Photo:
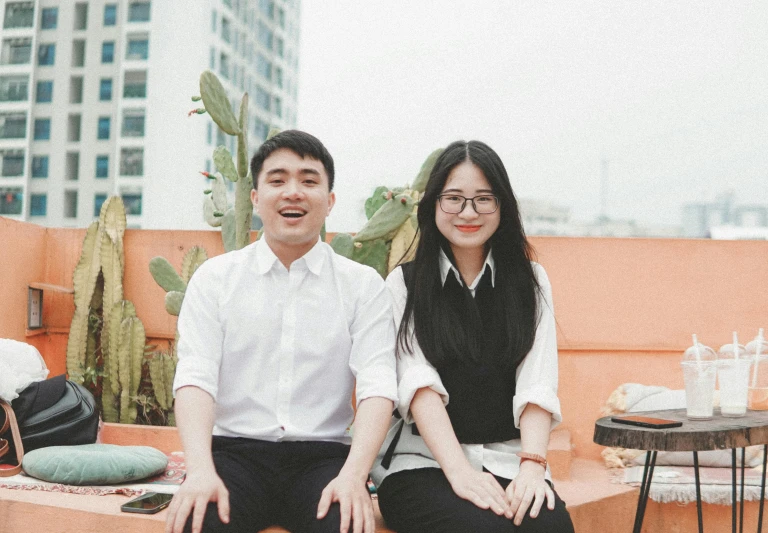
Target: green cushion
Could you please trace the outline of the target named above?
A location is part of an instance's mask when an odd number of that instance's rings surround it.
[[[74,446],[54,446],[37,449],[25,454],[22,465],[25,474],[49,482],[73,485],[101,485],[123,483],[143,479],[164,472],[168,461],[167,456],[155,448],[144,446],[125,446],[102,444],[89,444]]]

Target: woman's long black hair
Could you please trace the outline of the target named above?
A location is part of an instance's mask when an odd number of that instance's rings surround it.
[[[499,156],[487,145],[478,141],[458,141],[451,144],[444,150],[435,163],[418,208],[418,222],[420,237],[412,272],[407,282],[407,298],[402,321],[397,336],[397,353],[407,352],[412,353],[411,330],[428,361],[437,367],[454,358],[479,362],[485,359],[482,349],[483,324],[476,306],[471,304],[472,297],[464,282],[463,290],[466,307],[458,313],[455,305],[448,305],[440,273],[439,260],[441,248],[454,261],[449,243],[436,226],[436,215],[438,199],[452,170],[463,162],[470,162],[482,171],[500,202],[500,224],[488,243],[493,253],[495,265],[494,295],[495,307],[501,315],[495,322],[503,326],[506,336],[504,353],[496,355],[504,367],[516,368],[532,347],[538,320],[537,295],[539,288],[531,262],[534,255],[533,249],[526,239],[516,199],[505,168]]]

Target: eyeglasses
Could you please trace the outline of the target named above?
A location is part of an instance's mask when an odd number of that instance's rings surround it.
[[[454,194],[445,194],[438,197],[440,207],[443,212],[450,214],[460,214],[464,209],[467,202],[471,203],[474,210],[477,214],[489,214],[493,213],[498,209],[499,203],[498,198],[493,195],[480,195],[470,198]]]

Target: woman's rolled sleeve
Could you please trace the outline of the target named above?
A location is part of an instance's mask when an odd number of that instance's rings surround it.
[[[558,362],[556,332],[556,325],[553,307],[551,286],[545,271],[540,265],[534,263],[534,270],[541,289],[538,300],[539,310],[539,321],[533,346],[517,370],[516,393],[513,402],[514,420],[517,428],[521,415],[530,402],[552,413],[552,429],[563,420],[557,395],[558,381]]]
[[[410,424],[414,422],[410,410],[411,403],[417,391],[423,388],[429,388],[436,392],[440,395],[444,405],[448,405],[449,397],[448,393],[443,385],[439,375],[433,366],[426,362],[416,362],[404,363],[408,367],[404,369],[402,359],[411,359],[411,356],[404,356],[398,363],[399,367],[398,398],[398,409],[405,422]]]
[[[187,386],[194,386],[203,390],[216,399],[218,390],[219,371],[221,362],[223,340],[224,336],[218,312],[219,306],[217,295],[218,282],[215,278],[215,270],[207,263],[214,263],[210,260],[198,269],[188,284],[178,321],[178,329],[179,339],[177,345],[178,363],[174,380],[173,391],[175,396],[178,389]]]

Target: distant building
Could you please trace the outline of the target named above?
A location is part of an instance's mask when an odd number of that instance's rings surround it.
[[[760,238],[768,232],[768,205],[736,205],[734,192],[730,191],[718,195],[714,201],[709,203],[692,203],[684,205],[682,209],[683,232],[686,237],[698,238],[739,239]],[[756,235],[751,238],[747,235]]]
[[[200,105],[189,99],[199,93],[198,76],[207,68],[217,73],[237,111],[242,93],[249,92],[249,141],[253,150],[265,137],[271,124],[283,128],[296,125],[298,68],[299,0],[200,0],[185,2],[162,0],[19,1],[0,0],[2,22],[0,58],[0,215],[52,226],[84,227],[93,220],[108,195],[121,195],[127,208],[129,227],[194,229],[207,227],[202,216],[202,193],[207,181],[197,172],[211,169],[211,153],[216,144],[224,144],[234,151],[235,139],[222,134],[207,115],[186,118],[186,112]]]
[[[680,227],[670,226],[639,224],[632,220],[604,218],[600,217],[594,221],[586,222],[572,220],[569,208],[545,201],[533,199],[520,199],[519,203],[525,231],[528,236],[542,235],[565,236],[622,237],[680,237]]]

